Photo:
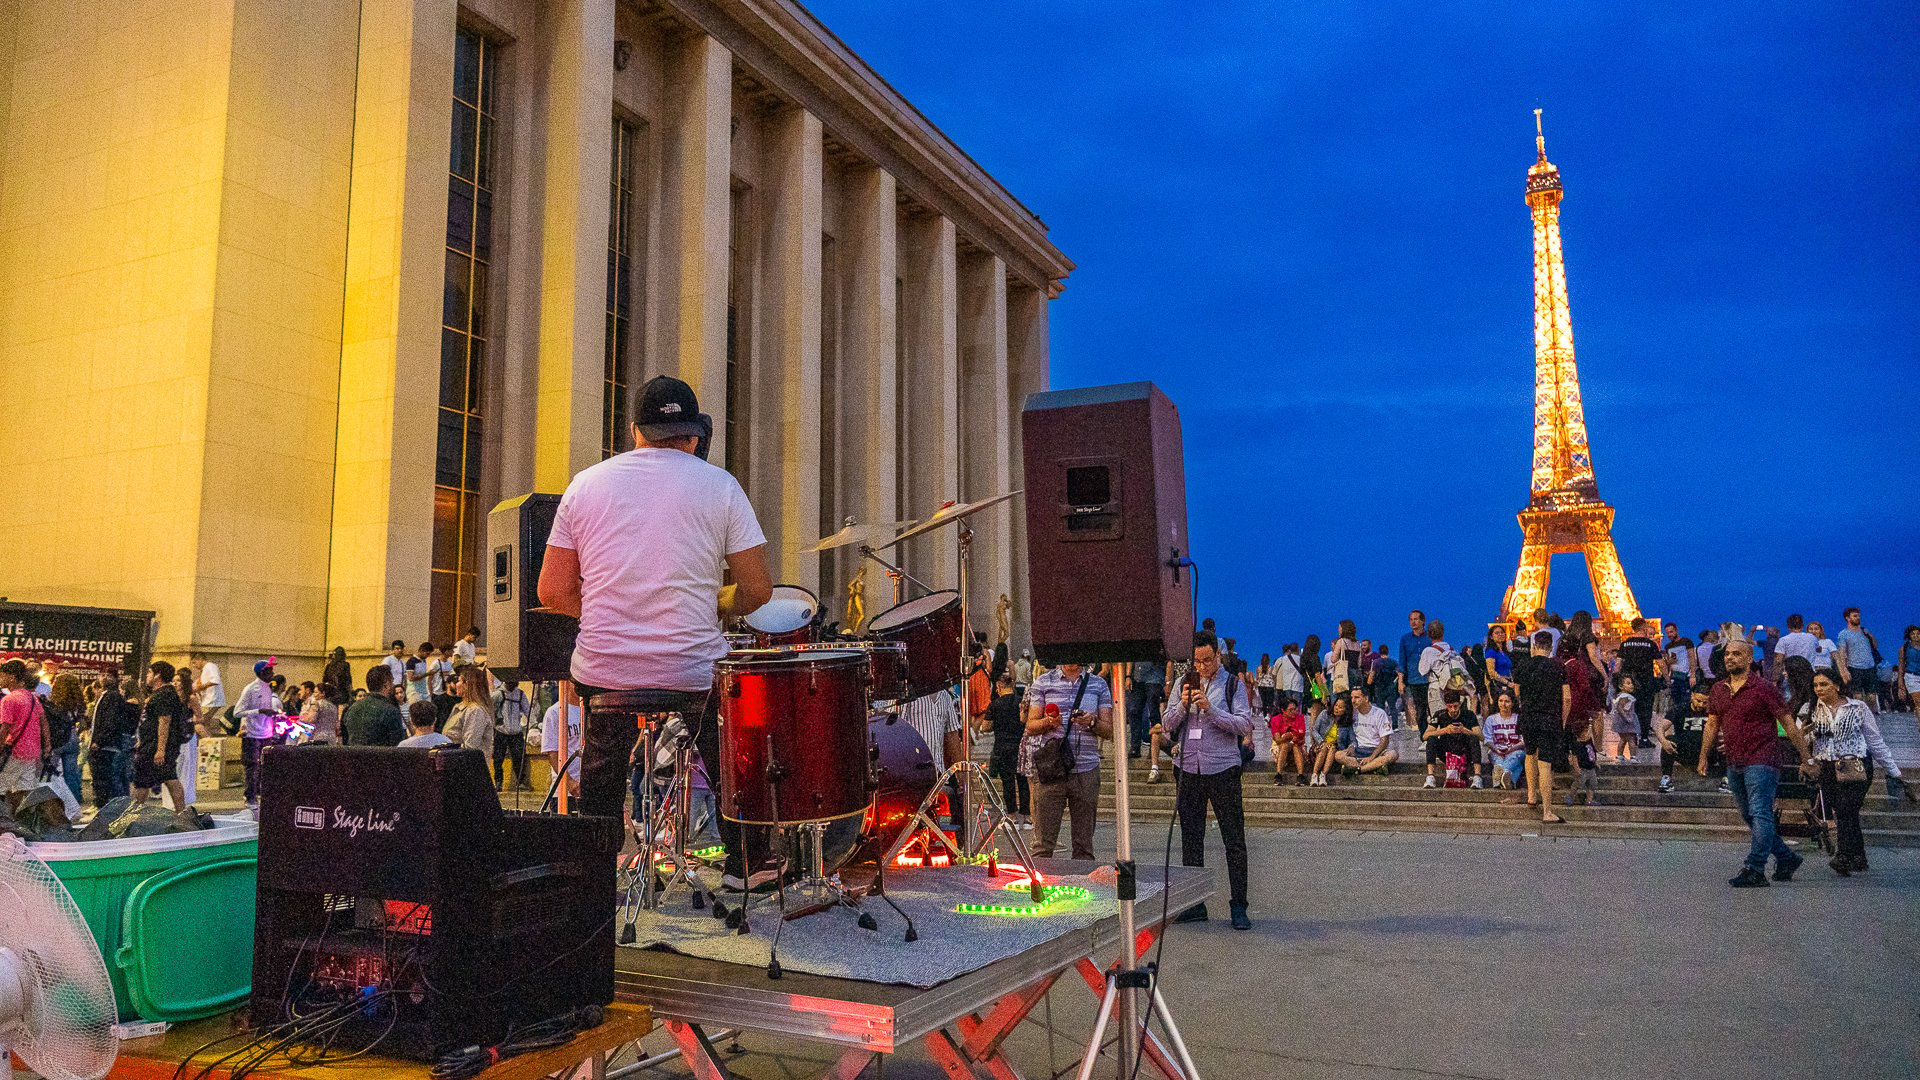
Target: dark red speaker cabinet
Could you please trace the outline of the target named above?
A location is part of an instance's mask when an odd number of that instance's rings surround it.
[[[1036,393],[1028,397],[1022,414],[1031,626],[1036,657],[1047,664],[1152,661],[1190,657],[1194,624],[1191,571],[1183,564],[1188,552],[1183,453],[1178,412],[1171,400],[1149,381]]]

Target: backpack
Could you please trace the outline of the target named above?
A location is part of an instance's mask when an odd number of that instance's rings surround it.
[[[74,721],[70,714],[52,705],[48,699],[36,696],[45,717],[44,739],[42,756],[49,759],[53,756],[57,756],[65,746],[74,729]]]
[[[1449,689],[1458,690],[1471,698],[1473,690],[1466,664],[1458,652],[1449,650],[1435,664],[1429,673],[1428,693],[1430,705],[1443,703],[1444,692]]]

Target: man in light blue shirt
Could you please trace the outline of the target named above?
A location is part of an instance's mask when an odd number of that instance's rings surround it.
[[[1071,773],[1063,780],[1043,784],[1036,775],[1030,787],[1034,823],[1032,852],[1037,857],[1050,857],[1056,849],[1063,813],[1071,813],[1072,858],[1084,860],[1094,859],[1092,846],[1100,787],[1100,739],[1112,736],[1112,695],[1107,681],[1075,664],[1063,664],[1033,679],[1025,698],[1026,734],[1030,749],[1037,750],[1056,735],[1068,740],[1075,755]]]
[[[1856,607],[1848,607],[1843,614],[1846,625],[1837,638],[1839,664],[1851,694],[1865,700],[1877,710],[1878,706],[1879,680],[1872,635],[1863,628],[1860,610]]]
[[[1172,689],[1171,699],[1162,716],[1162,726],[1178,740],[1176,804],[1182,840],[1183,866],[1203,867],[1207,807],[1211,805],[1220,828],[1228,865],[1231,924],[1238,931],[1252,928],[1248,913],[1248,868],[1241,783],[1240,742],[1252,732],[1252,705],[1241,679],[1224,670],[1214,635],[1205,632],[1195,635],[1192,667],[1186,678]],[[1182,912],[1177,921],[1205,921],[1207,913],[1204,902]]]

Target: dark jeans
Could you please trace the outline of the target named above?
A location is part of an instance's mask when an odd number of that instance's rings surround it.
[[[458,697],[453,695],[440,694],[431,696],[430,700],[434,707],[436,716],[435,731],[442,732],[451,714],[452,709],[458,701]]]
[[[524,786],[531,782],[527,768],[525,734],[521,732],[513,734],[496,733],[493,748],[494,783],[497,789],[504,788],[504,765],[510,762],[516,785]]]
[[[81,756],[79,734],[77,727],[69,735],[65,745],[56,752],[62,769],[62,779],[76,801],[84,800],[80,761]]]
[[[1428,686],[1426,682],[1414,683],[1409,681],[1406,695],[1416,726],[1423,738],[1429,722]]]
[[[89,752],[88,759],[95,804],[103,806],[110,800],[129,794],[131,774],[131,746],[123,748],[94,746]],[[122,768],[123,760],[127,768]]]
[[[640,732],[633,712],[614,711],[595,716],[591,700],[610,688],[577,685],[578,693],[586,704],[581,763],[579,813],[621,818],[624,813],[633,756]],[[678,692],[686,700],[682,715],[695,729],[695,746],[710,767],[721,761],[718,698],[709,691]],[[739,824],[723,816],[718,820],[718,831],[726,852],[725,873],[742,875],[746,864],[742,830]]]
[[[244,773],[244,797],[247,803],[254,803],[258,797],[258,771],[262,749],[266,746],[284,743],[284,736],[261,739],[248,736],[242,736],[242,761]]]
[[[1176,770],[1176,803],[1181,836],[1183,866],[1204,867],[1206,816],[1209,804],[1218,823],[1226,853],[1231,904],[1242,907],[1248,903],[1248,860],[1245,834],[1240,766],[1205,775]]]
[[[1017,771],[1018,742],[1014,741],[1005,746],[995,745],[990,756],[989,772],[1001,781],[1003,806],[1007,813],[1025,815],[1030,814],[1030,787],[1028,778]]]
[[[1426,760],[1429,765],[1444,765],[1446,753],[1461,754],[1468,762],[1469,766],[1477,770],[1481,757],[1481,742],[1478,736],[1462,734],[1450,735],[1437,735],[1426,739]]]
[[[1836,780],[1834,762],[1821,762],[1819,784],[1828,812],[1836,821],[1837,855],[1865,857],[1864,840],[1859,816],[1872,779],[1843,783]]]
[[[1643,673],[1630,673],[1635,685],[1634,698],[1635,710],[1639,726],[1639,739],[1644,742],[1650,740],[1652,731],[1651,720],[1658,688],[1657,678],[1650,672]]]
[[[1729,765],[1727,777],[1741,815],[1751,830],[1750,850],[1745,860],[1746,867],[1757,872],[1764,872],[1767,860],[1771,855],[1777,866],[1786,858],[1796,857],[1777,833],[1775,800],[1779,782],[1779,769],[1768,765],[1748,765],[1740,769]]]
[[[1686,672],[1674,672],[1669,678],[1670,708],[1680,716],[1686,716],[1690,711],[1691,678]],[[1650,730],[1643,723],[1643,731]]]
[[[1128,741],[1127,752],[1129,757],[1138,756],[1142,746],[1146,743],[1152,725],[1158,721],[1163,684],[1136,684],[1126,701]]]

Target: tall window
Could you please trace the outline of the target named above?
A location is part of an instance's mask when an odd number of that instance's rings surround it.
[[[738,183],[732,188],[728,283],[724,428],[726,441],[724,466],[745,488],[748,482],[750,427],[749,374],[750,356],[747,336],[750,332],[752,304],[751,257],[751,235],[749,231],[750,189]]]
[[[820,413],[819,444],[819,492],[818,535],[825,536],[839,530],[838,495],[838,448],[839,430],[838,343],[840,294],[835,245],[832,237],[823,235],[821,242],[821,301],[819,377]],[[821,552],[819,571],[820,596],[831,611],[840,604],[837,551]]]
[[[628,377],[627,350],[630,335],[632,304],[632,254],[636,126],[616,116],[612,122],[604,379],[602,458],[610,457],[632,447],[627,416]]]
[[[902,520],[913,517],[914,508],[910,506],[911,485],[908,452],[911,444],[909,426],[911,394],[908,357],[910,324],[907,318],[904,281],[896,277],[895,338],[896,342],[894,419],[895,425],[896,517]]]
[[[476,621],[477,570],[482,543],[480,485],[486,349],[493,171],[490,165],[494,140],[495,46],[474,31],[457,30],[448,206],[430,602],[430,635],[434,641],[452,641]]]

